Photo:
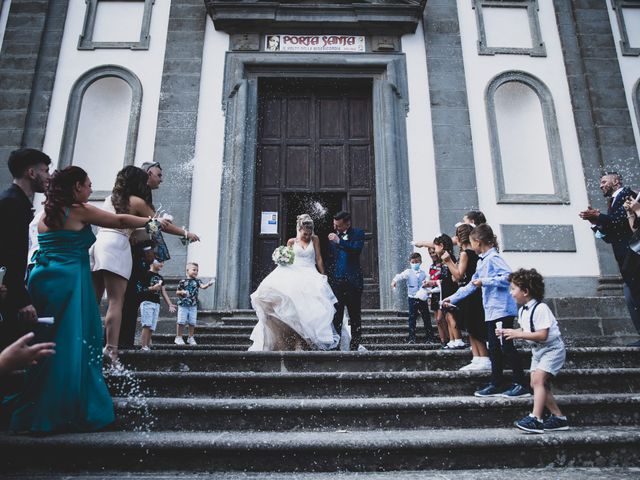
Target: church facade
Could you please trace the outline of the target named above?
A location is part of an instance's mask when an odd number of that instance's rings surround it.
[[[201,276],[215,278],[216,287],[204,306],[224,310],[249,307],[249,293],[271,268],[271,251],[295,234],[295,215],[311,212],[322,239],[330,229],[330,214],[343,208],[352,212],[353,222],[367,232],[362,261],[365,277],[365,305],[371,308],[403,308],[405,301],[388,287],[394,274],[405,268],[412,240],[430,240],[440,232],[451,234],[467,210],[481,209],[498,236],[503,253],[512,268],[536,268],[546,276],[551,296],[593,296],[621,292],[620,280],[610,247],[597,239],[577,213],[589,206],[607,208],[597,184],[603,171],[618,171],[629,186],[640,188],[640,0],[399,0],[395,1],[57,0],[4,0],[0,12],[0,153],[3,158],[20,145],[43,149],[59,168],[72,164],[86,168],[93,181],[97,205],[111,191],[116,172],[125,165],[156,161],[162,165],[165,181],[154,194],[155,206],[173,214],[176,223],[197,233],[202,241],[185,247],[176,238],[167,238],[173,259],[164,269],[169,275],[181,275],[187,260],[199,262]],[[4,165],[0,171],[2,185],[11,181]]]

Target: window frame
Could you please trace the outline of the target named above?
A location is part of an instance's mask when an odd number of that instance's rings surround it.
[[[538,14],[539,8],[537,0],[511,0],[507,1],[495,0],[473,0],[472,8],[475,10],[478,35],[478,39],[477,46],[479,55],[513,54],[520,55],[528,55],[534,57],[547,57],[546,48],[542,37]],[[529,31],[531,36],[532,48],[512,47],[492,47],[487,45],[486,31],[483,12],[483,7],[496,8],[522,8],[526,9],[529,22]]]
[[[119,78],[129,85],[132,93],[126,144],[123,162],[123,166],[134,165],[140,118],[143,91],[141,82],[135,74],[126,68],[116,65],[103,65],[92,69],[86,72],[76,80],[71,90],[65,121],[58,164],[60,169],[73,164],[73,158],[84,96],[87,90],[92,84],[101,79],[111,77]],[[89,200],[103,200],[112,192],[99,190],[94,192]]]
[[[540,80],[527,72],[517,71],[507,71],[496,76],[489,83],[485,93],[485,97],[492,163],[495,183],[496,198],[497,204],[570,204],[570,199],[565,170],[562,148],[553,99],[548,87]],[[506,193],[505,188],[505,182],[502,158],[499,139],[495,103],[495,92],[503,85],[510,82],[519,82],[529,87],[537,95],[540,102],[548,151],[554,190],[553,194],[543,193]]]
[[[150,45],[150,27],[152,14],[152,10],[155,0],[85,0],[86,4],[86,9],[82,32],[79,37],[77,50],[114,49],[148,50]],[[114,42],[106,41],[94,41],[93,36],[99,2],[114,2],[116,1],[123,2],[140,3],[144,2],[144,8],[139,41]]]
[[[615,12],[617,23],[619,27],[621,52],[623,56],[640,56],[640,47],[633,47],[630,45],[629,38],[623,13],[623,8],[635,8],[640,9],[640,0],[611,0],[612,8]]]

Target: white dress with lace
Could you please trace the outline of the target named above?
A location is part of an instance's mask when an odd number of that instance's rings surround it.
[[[296,240],[293,249],[295,255],[293,265],[279,266],[264,279],[251,297],[251,303],[258,316],[258,322],[250,337],[254,344],[248,350],[260,351],[291,350],[298,348],[301,340],[305,342],[307,348],[325,350],[335,348],[340,339],[333,326],[336,298],[328,283],[326,276],[320,274],[316,269],[315,252],[313,241],[304,249]]]

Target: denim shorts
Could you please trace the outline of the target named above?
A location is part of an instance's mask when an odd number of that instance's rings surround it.
[[[178,306],[177,324],[181,325],[185,325],[196,326],[197,318],[197,306],[186,307],[182,306]]]
[[[535,370],[541,370],[549,373],[555,377],[565,363],[566,351],[564,344],[561,338],[557,338],[549,343],[535,343],[532,347],[532,359],[530,369],[531,373]]]
[[[143,301],[140,305],[140,309],[141,325],[144,327],[149,327],[152,331],[156,330],[157,323],[159,315],[160,308],[160,304],[154,302],[148,301]]]

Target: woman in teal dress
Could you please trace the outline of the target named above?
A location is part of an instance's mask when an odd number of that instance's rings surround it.
[[[49,432],[72,431],[93,431],[103,428],[114,421],[113,403],[102,374],[103,342],[102,325],[92,283],[88,250],[95,240],[90,224],[111,228],[139,228],[149,224],[148,219],[124,214],[113,214],[86,204],[92,192],[91,182],[85,170],[72,165],[53,175],[46,195],[45,212],[38,226],[39,249],[35,255],[36,264],[29,277],[28,290],[39,317],[54,317],[52,339],[56,344],[56,354],[43,360],[26,372],[24,389],[12,400],[13,413],[10,426],[13,431]]]

